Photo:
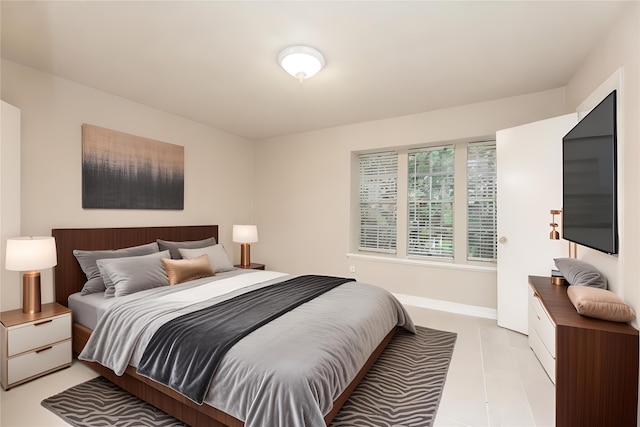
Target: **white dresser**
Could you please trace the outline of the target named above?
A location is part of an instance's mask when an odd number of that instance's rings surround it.
[[[25,314],[19,309],[0,313],[0,351],[0,369],[1,385],[5,390],[32,379],[64,367],[70,366],[72,359],[71,338],[72,334],[71,329],[72,321],[71,310],[57,303],[43,304],[41,312],[33,314]]]
[[[550,379],[555,385],[556,379],[556,359],[556,326],[541,302],[539,296],[530,284],[528,294],[528,299],[529,345],[534,352]]]

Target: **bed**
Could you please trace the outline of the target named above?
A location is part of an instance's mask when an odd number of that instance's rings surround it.
[[[261,360],[253,359],[256,364],[255,370],[272,369],[266,362],[287,366],[284,372],[297,364],[287,365],[289,357],[310,357],[301,350],[318,343],[304,341],[306,336],[321,336],[327,332],[319,329],[312,334],[300,335],[299,329],[308,315],[318,315],[319,311],[306,313],[310,310],[323,310],[322,305],[331,307],[335,311],[350,312],[338,306],[345,297],[341,293],[352,294],[356,292],[372,294],[370,306],[380,305],[375,294],[379,291],[364,284],[349,282],[327,292],[308,304],[304,304],[247,336],[223,357],[218,370],[212,381],[212,388],[219,387],[225,393],[210,391],[202,405],[181,393],[139,374],[134,366],[126,366],[120,376],[113,369],[96,362],[85,362],[94,370],[126,390],[191,426],[215,426],[306,425],[328,425],[360,381],[391,339],[398,326],[413,330],[412,321],[397,302],[395,324],[388,326],[389,320],[375,320],[377,330],[384,327],[384,332],[368,338],[375,341],[361,348],[366,349],[366,356],[352,362],[356,366],[354,370],[343,374],[342,383],[334,378],[322,380],[322,384],[331,383],[331,390],[324,390],[313,383],[310,387],[312,397],[318,401],[318,408],[309,411],[302,397],[295,395],[280,397],[269,390],[265,391],[262,404],[239,403],[248,392],[235,387],[239,377],[220,373],[231,372],[224,363],[235,366],[235,353],[248,355],[246,360],[242,359],[244,366],[251,363],[251,354],[264,354]],[[54,274],[56,302],[68,307],[70,295],[75,298],[87,280],[72,251],[79,249],[90,251],[126,248],[154,242],[158,239],[177,242],[201,240],[212,237],[218,240],[218,227],[214,225],[198,226],[72,229],[54,229],[51,234],[56,238],[58,261]],[[86,320],[78,321],[79,312],[74,314],[73,333],[73,352],[80,355],[89,341],[89,352],[98,336],[99,326],[94,334],[92,322]],[[280,408],[274,399],[291,400],[293,405],[303,405],[305,414],[295,421],[266,421],[265,405]],[[337,340],[347,341],[352,338],[343,338],[342,334],[359,334],[359,324],[370,324],[370,320],[339,326],[337,318],[316,327],[334,331]],[[164,293],[180,292],[183,296],[208,280],[199,279],[188,283],[184,290],[163,289],[149,298],[180,300],[175,296],[160,296]],[[289,335],[297,342],[282,342],[289,346],[286,354],[270,355],[266,342],[272,341],[273,336],[287,340]],[[259,273],[244,270],[227,272],[231,282],[235,276],[244,279]],[[122,299],[135,306],[141,297],[129,295]],[[273,282],[285,281],[289,276],[278,278],[266,275],[266,279],[273,277]],[[307,412],[320,411],[321,417],[310,415],[307,422]],[[271,414],[274,410],[268,409],[269,415],[281,420],[282,414]],[[342,365],[323,369],[343,371]],[[327,353],[346,351],[332,347]],[[227,276],[216,274],[216,280],[224,280]],[[214,283],[206,283],[210,287],[218,286]],[[139,293],[144,296],[154,290]],[[319,348],[312,353],[323,353]],[[354,344],[345,342],[345,348]],[[145,306],[153,306],[145,300]],[[330,317],[338,317],[334,311]],[[260,288],[263,284],[251,285]],[[368,298],[355,296],[363,300]]]

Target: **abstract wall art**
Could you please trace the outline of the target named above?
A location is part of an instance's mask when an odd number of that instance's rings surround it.
[[[120,209],[155,209],[184,210],[184,147],[128,134],[88,124],[82,124],[82,208]]]

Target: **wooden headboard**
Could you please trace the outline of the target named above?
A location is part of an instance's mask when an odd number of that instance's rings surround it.
[[[143,227],[117,228],[53,229],[52,236],[56,239],[57,255],[57,265],[54,270],[55,301],[67,307],[68,296],[81,290],[86,281],[86,277],[72,252],[74,249],[87,250],[96,250],[119,249],[153,242],[157,239],[172,241],[181,241],[200,240],[214,236],[218,242],[218,225],[204,225],[198,226]]]

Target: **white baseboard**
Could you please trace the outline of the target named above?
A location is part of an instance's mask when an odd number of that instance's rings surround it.
[[[393,294],[402,304],[447,312],[485,318],[492,319],[497,319],[497,310],[485,307],[468,305],[446,301],[438,300],[403,294],[393,293]]]

